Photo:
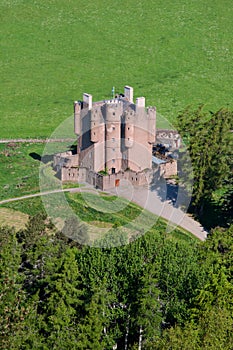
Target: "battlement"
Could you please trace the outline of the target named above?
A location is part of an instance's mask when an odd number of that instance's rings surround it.
[[[83,101],[74,101],[74,130],[77,136],[77,153],[73,154],[70,152],[59,154],[54,157],[54,167],[61,175],[62,181],[86,181],[93,185],[104,189],[119,186],[120,181],[126,179],[134,185],[141,185],[149,182],[146,175],[152,172],[152,151],[156,138],[156,107],[152,106],[146,107],[146,102],[145,97],[137,97],[134,104],[134,99],[133,88],[127,85],[124,88],[124,93],[115,94],[115,88],[112,89],[112,98],[107,99],[97,102],[93,102],[91,93],[83,93]],[[162,171],[165,177],[175,173],[176,170],[174,164],[169,162],[169,165],[165,164]],[[157,134],[164,138],[164,132],[164,131]],[[100,174],[103,171],[106,176]]]
[[[77,151],[79,154],[80,164],[88,169],[97,172],[108,169],[109,174],[115,174],[127,168],[137,171],[152,167],[152,145],[155,141],[155,137],[156,107],[145,107],[145,97],[140,97],[136,98],[136,104],[133,100],[133,88],[127,85],[124,88],[124,94],[117,94],[115,97],[96,102],[92,102],[92,95],[87,93],[83,93],[83,101],[75,101],[74,106],[75,132],[79,137],[79,147]],[[112,89],[113,94],[116,89]],[[86,155],[89,151],[89,156]]]

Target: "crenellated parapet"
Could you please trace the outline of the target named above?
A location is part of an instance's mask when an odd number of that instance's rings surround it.
[[[138,97],[134,104],[133,88],[129,86],[124,86],[124,94],[119,94],[111,99],[97,102],[92,102],[92,95],[84,93],[82,102],[75,102],[74,107],[75,133],[79,136],[77,149],[80,156],[80,163],[82,160],[82,165],[94,171],[98,171],[108,169],[109,174],[117,173],[122,170],[129,168],[135,171],[140,171],[147,168],[151,168],[152,162],[152,145],[155,141],[155,135],[156,111],[155,107],[145,108],[145,97]]]
[[[110,100],[106,101],[104,106],[105,110],[105,117],[106,123],[111,122],[115,123],[116,122],[121,122],[121,118],[123,111],[123,104],[121,100],[119,99],[112,99],[114,100]]]

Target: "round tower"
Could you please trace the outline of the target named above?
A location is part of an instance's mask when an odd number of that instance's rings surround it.
[[[122,101],[117,100],[112,100],[107,102],[105,106],[105,118],[106,124],[105,145],[105,161],[106,167],[109,171],[109,173],[118,173],[121,169],[121,118],[123,111],[123,106]]]

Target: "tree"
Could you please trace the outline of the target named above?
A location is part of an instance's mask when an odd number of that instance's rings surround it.
[[[158,268],[155,264],[151,263],[147,263],[147,265],[145,266],[143,274],[140,280],[140,287],[138,291],[135,305],[131,307],[134,309],[134,313],[130,316],[134,318],[134,325],[138,330],[138,349],[151,349],[151,347],[160,336],[162,319],[162,312],[161,307],[162,303],[160,299],[160,292],[158,286]]]
[[[95,288],[92,295],[89,303],[87,303],[86,312],[86,316],[83,322],[79,327],[80,334],[79,335],[79,350],[99,350],[112,349],[116,342],[118,330],[116,326],[112,328],[111,325],[115,318],[115,308],[111,306],[116,302],[114,294],[106,290],[106,282],[104,278],[102,285]]]
[[[41,343],[41,339],[37,331],[37,325],[38,319],[36,316],[36,312],[35,301],[29,300],[26,293],[23,289],[23,275],[18,271],[21,264],[22,245],[18,243],[15,232],[12,228],[6,227],[1,227],[0,232],[1,260],[0,269],[0,326],[1,332],[0,337],[1,349],[20,349],[24,343],[24,349],[31,349],[33,344],[38,349]]]
[[[41,330],[46,336],[48,348],[57,349],[79,349],[78,344],[78,326],[81,321],[82,308],[83,302],[83,294],[81,278],[78,268],[75,256],[76,254],[76,248],[68,248],[62,255],[59,260],[54,257],[53,261],[49,261],[48,264],[53,264],[54,266],[52,275],[47,276],[46,280],[47,284],[46,291],[46,297],[42,305],[43,321]]]
[[[210,112],[204,112],[202,105],[196,111],[192,111],[188,107],[183,113],[178,116],[178,129],[186,143],[188,152],[192,162],[193,178],[193,204],[195,205],[196,211],[199,215],[203,215],[205,203],[212,201],[214,192],[224,186],[232,175],[232,143],[233,139],[231,131],[232,127],[233,113],[227,109],[222,109],[214,113]],[[185,159],[187,153],[184,156],[184,172],[180,175],[184,177],[184,182],[190,180],[191,169],[185,169]]]

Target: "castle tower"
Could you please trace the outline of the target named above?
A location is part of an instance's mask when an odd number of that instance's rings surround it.
[[[126,151],[124,152],[123,159],[126,158],[127,162],[124,159],[123,163],[125,169],[128,168],[136,172],[144,170],[152,167],[152,145],[155,141],[155,125],[156,117],[155,108],[145,109],[145,97],[140,97],[136,99],[136,105],[132,105],[129,109],[125,111],[125,145]]]
[[[121,116],[123,112],[123,106],[122,101],[116,99],[106,103],[105,108],[105,120],[106,124],[105,135],[105,167],[108,169],[109,173],[117,173],[121,170],[122,166],[121,161],[122,157],[121,150]]]
[[[78,145],[78,150],[80,162],[79,166],[88,169],[88,171],[98,172],[107,168],[109,174],[117,173],[128,168],[133,171],[138,172],[152,167],[152,146],[155,141],[155,133],[156,111],[155,107],[145,108],[145,97],[137,97],[135,105],[133,102],[133,88],[129,86],[124,86],[124,95],[120,95],[115,99],[104,101],[92,102],[92,95],[88,94],[83,94],[83,102],[74,102],[74,115],[75,133],[79,136]]]
[[[91,111],[91,125],[90,129],[91,137],[91,141],[95,144],[93,145],[94,159],[93,170],[97,172],[104,169],[105,163],[105,125],[102,113],[100,106],[94,106]]]

